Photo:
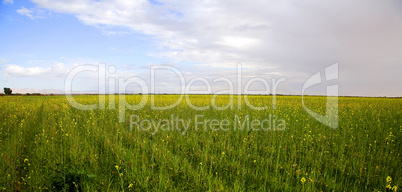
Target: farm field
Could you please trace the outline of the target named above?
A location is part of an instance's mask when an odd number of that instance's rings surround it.
[[[185,98],[175,107],[164,110],[153,109],[149,96],[144,106],[136,111],[120,107],[119,96],[105,96],[105,109],[80,110],[71,106],[65,96],[0,96],[0,190],[9,191],[275,191],[399,191],[402,186],[402,98],[371,98],[339,97],[338,128],[334,129],[323,124],[311,117],[302,106],[302,98],[298,96],[276,96],[276,105],[272,104],[272,96],[249,96],[247,101],[241,96],[234,96],[232,101],[228,95],[216,96],[213,108],[211,101],[212,95],[190,95],[189,100],[197,107],[209,106],[209,109],[197,110],[189,106]],[[305,106],[324,116],[327,97],[304,97]],[[155,95],[155,106],[166,106],[178,101],[179,95]],[[80,95],[73,98],[81,104],[99,104],[98,95]],[[139,103],[143,95],[126,95],[125,100],[132,104]],[[268,109],[258,110],[249,107],[247,102],[260,107],[267,105]],[[232,107],[220,110],[215,109],[233,103]]]

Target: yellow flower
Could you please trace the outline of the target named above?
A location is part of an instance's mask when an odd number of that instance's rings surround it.
[[[123,173],[118,174],[121,176],[123,176]]]
[[[393,186],[395,187],[392,187],[392,190],[396,192],[397,190],[397,186]]]
[[[386,187],[386,188],[391,189],[392,189],[391,185],[389,183]]]
[[[129,188],[131,188],[133,185],[131,182],[128,187]]]
[[[24,163],[28,162],[29,160],[28,159],[24,159]]]
[[[222,152],[222,155],[225,155],[225,152]]]
[[[198,163],[201,165],[202,165],[202,162]]]
[[[306,181],[305,177],[302,177],[301,182],[304,184]]]
[[[118,170],[119,170],[119,166],[117,165],[114,167]]]
[[[388,175],[386,179],[387,183],[390,183],[392,180],[393,179],[389,176]]]

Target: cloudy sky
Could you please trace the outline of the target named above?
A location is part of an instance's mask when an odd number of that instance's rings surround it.
[[[213,82],[218,78],[226,78],[232,80],[236,93],[239,83],[243,93],[249,90],[264,90],[264,84],[257,80],[266,79],[272,93],[272,80],[287,79],[277,86],[277,93],[294,94],[301,94],[303,85],[308,78],[319,72],[323,75],[326,67],[338,62],[338,79],[309,88],[309,94],[325,94],[327,85],[338,84],[340,95],[377,96],[402,96],[402,1],[370,1],[364,0],[354,1],[344,0],[330,1],[308,0],[303,2],[278,0],[231,1],[143,0],[132,1],[116,0],[41,0],[23,1],[3,0],[0,6],[0,87],[11,87],[16,92],[64,92],[66,78],[72,69],[87,64],[95,66],[103,64],[116,70],[107,70],[106,77],[110,79],[137,77],[142,79],[149,86],[151,81],[151,66],[171,66],[182,74],[186,84],[194,80],[191,90],[204,91],[208,89],[205,82],[211,85],[211,93],[231,88],[226,82]],[[132,84],[125,91],[165,93],[180,91],[180,78],[173,70],[155,70],[155,89],[140,90],[138,85]],[[99,79],[97,73],[86,71],[78,74],[71,83],[73,91],[82,92],[94,92],[107,84],[106,90],[114,90],[114,83],[105,83],[105,79]],[[247,80],[256,79],[246,90]],[[241,84],[237,79],[241,66]]]

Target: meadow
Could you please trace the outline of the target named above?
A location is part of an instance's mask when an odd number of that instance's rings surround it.
[[[212,95],[191,95],[189,99],[193,105],[200,107],[211,106],[207,109],[196,110],[183,100],[174,108],[163,110],[154,110],[149,99],[141,109],[121,111],[119,97],[109,96],[105,98],[105,109],[80,110],[71,106],[64,96],[0,96],[0,190],[7,191],[397,191],[402,185],[402,98],[371,98],[339,97],[338,128],[333,129],[314,119],[303,108],[300,96],[276,96],[276,106],[272,105],[272,96],[248,96],[249,102],[257,107],[267,105],[268,109],[258,110],[249,107],[242,96],[234,96],[233,106],[220,110],[215,109],[231,103],[230,96],[222,95],[215,98],[216,107],[212,107],[210,102]],[[321,114],[325,113],[326,97],[304,97],[305,106]],[[154,106],[164,106],[174,103],[179,96],[175,95],[156,95]],[[75,100],[80,103],[97,104],[100,99],[95,95],[76,95]],[[129,103],[138,103],[141,99],[142,95],[128,95],[124,98]]]

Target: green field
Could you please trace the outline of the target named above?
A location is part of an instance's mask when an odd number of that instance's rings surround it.
[[[11,191],[191,191],[378,191],[395,191],[402,186],[402,99],[392,98],[361,98],[339,97],[339,128],[333,129],[322,124],[309,115],[304,109],[299,96],[276,96],[276,105],[274,110],[271,96],[249,96],[250,103],[257,106],[267,105],[269,109],[257,110],[248,107],[244,99],[234,95],[233,106],[223,110],[216,110],[210,105],[211,95],[192,95],[188,98],[194,106],[211,106],[204,110],[196,110],[187,105],[185,98],[178,106],[165,110],[152,110],[150,100],[141,109],[133,110],[119,108],[118,98],[106,98],[106,109],[79,110],[71,106],[64,96],[0,96],[0,190]],[[325,113],[326,97],[308,97],[303,99],[307,107],[322,114]],[[155,106],[171,105],[178,99],[178,95],[156,95]],[[73,96],[78,102],[87,104],[98,103],[98,95]],[[231,102],[229,96],[217,96],[215,104],[222,107]],[[138,103],[142,96],[138,95],[130,95],[125,98],[130,104]],[[258,129],[258,121],[267,119],[265,126],[271,124],[270,128]],[[138,122],[133,125],[133,121],[133,115]],[[155,129],[159,122],[160,128]],[[200,122],[195,121],[196,116]]]

